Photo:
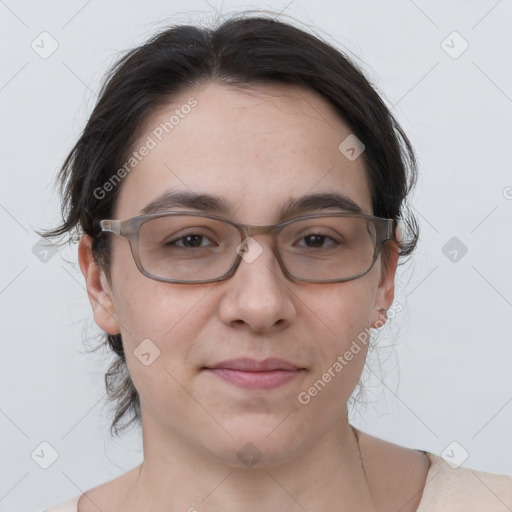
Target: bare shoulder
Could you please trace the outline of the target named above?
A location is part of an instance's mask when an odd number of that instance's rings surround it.
[[[116,504],[120,503],[123,498],[125,498],[128,492],[133,486],[140,472],[140,465],[114,479],[102,484],[87,491],[80,497],[77,507],[77,512],[101,512],[115,509]]]
[[[358,430],[361,450],[372,492],[378,503],[385,504],[382,511],[397,510],[403,512],[416,511],[422,495],[430,465],[430,460],[426,455],[416,450],[401,446],[370,435]]]

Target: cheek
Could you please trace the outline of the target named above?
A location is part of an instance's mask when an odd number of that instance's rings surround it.
[[[309,306],[302,311],[310,324],[309,330],[315,342],[310,348],[314,348],[315,356],[312,360],[316,362],[312,369],[310,382],[317,387],[307,395],[316,396],[321,390],[323,397],[321,401],[333,399],[332,393],[337,396],[336,401],[348,399],[359,379],[364,365],[370,339],[370,314],[373,302],[374,288],[370,279],[361,279],[322,288],[320,293],[308,288],[309,296],[304,296],[304,303]],[[329,388],[329,392],[323,392],[324,388]]]
[[[340,349],[350,340],[369,327],[371,319],[371,313],[375,296],[375,288],[372,276],[368,275],[356,280],[330,285],[318,285],[324,288],[305,288],[301,301],[308,306],[304,310],[310,316],[312,322],[316,318],[317,328],[325,335],[320,344],[326,347]]]
[[[136,289],[126,290],[120,313],[124,348],[128,370],[133,383],[139,394],[143,407],[153,417],[160,418],[161,423],[170,425],[178,421],[174,428],[178,428],[180,422],[169,415],[169,411],[189,410],[195,406],[187,391],[190,387],[190,379],[197,371],[196,346],[206,323],[212,316],[208,309],[207,287],[189,287],[184,291],[177,285],[168,285],[147,279],[148,283],[141,285]]]
[[[132,379],[139,392],[143,395],[145,387],[162,386],[167,389],[172,374],[180,381],[191,369],[187,363],[188,352],[200,335],[205,323],[213,316],[210,301],[206,300],[211,288],[206,285],[196,286],[178,285],[160,282],[148,278],[139,272],[135,265],[119,266],[114,283],[117,319],[120,326],[127,363]]]

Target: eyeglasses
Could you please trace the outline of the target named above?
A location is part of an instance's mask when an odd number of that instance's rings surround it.
[[[110,232],[128,239],[133,257],[140,272],[149,278],[159,281],[179,284],[216,282],[230,278],[235,272],[243,259],[250,263],[264,248],[251,237],[255,235],[273,235],[272,249],[285,276],[293,281],[315,283],[343,282],[363,276],[371,269],[378,257],[385,242],[393,239],[396,220],[380,218],[366,214],[344,213],[313,214],[294,218],[275,225],[259,226],[241,224],[218,216],[194,212],[171,211],[141,215],[125,220],[100,220],[101,232]]]

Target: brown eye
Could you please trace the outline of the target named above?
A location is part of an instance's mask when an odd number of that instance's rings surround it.
[[[189,234],[164,244],[170,246],[176,246],[184,248],[195,248],[209,246],[214,245],[206,236],[198,234]]]

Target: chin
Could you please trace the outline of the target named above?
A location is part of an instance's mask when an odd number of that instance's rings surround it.
[[[314,441],[311,437],[306,437],[304,429],[299,426],[289,425],[285,428],[282,416],[277,421],[265,422],[258,427],[253,424],[239,425],[237,429],[227,428],[233,437],[226,439],[222,445],[208,446],[207,449],[217,458],[230,467],[254,470],[275,467],[292,462],[311,447]]]

